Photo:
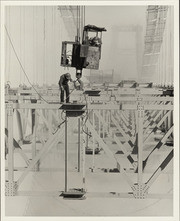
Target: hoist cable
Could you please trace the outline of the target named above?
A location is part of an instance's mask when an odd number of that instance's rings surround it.
[[[81,38],[83,35],[83,13],[84,15],[83,10],[83,6],[81,6]]]
[[[36,58],[36,61],[38,60],[38,39],[40,38],[38,38],[37,23],[36,24],[36,30],[35,35],[36,33],[35,37],[35,41],[36,45],[35,44],[36,48],[36,56],[35,54]],[[38,75],[39,77],[38,72],[38,62],[36,62],[36,80],[36,81],[38,85]],[[36,14],[35,19],[37,19],[37,7],[35,7],[36,11],[35,16]]]
[[[84,7],[84,27],[85,25],[85,5]]]
[[[169,21],[170,19],[169,24],[169,30],[170,28],[169,35],[169,59],[168,59],[170,63],[170,84],[173,85],[173,80],[172,67],[173,63],[171,62],[173,61],[172,56],[172,50],[170,49],[173,49],[172,38],[172,28],[173,26],[171,25],[172,15],[172,6],[170,7],[169,16]]]
[[[34,20],[35,14],[34,9],[35,11],[34,7],[34,5],[32,10],[33,10],[32,22],[33,30],[33,54],[35,54],[35,48],[34,43],[35,45],[35,38],[34,40],[35,36],[35,30],[34,32],[35,27],[34,29],[35,24],[33,23],[35,23]],[[35,73],[34,60],[34,55],[33,57],[33,85],[35,82]]]
[[[8,59],[6,61],[6,67],[8,63],[8,69],[7,67],[8,73],[8,78],[7,76],[8,80],[7,78],[8,82],[10,79],[10,67],[11,53],[10,46],[9,44],[8,51]],[[8,23],[9,29],[11,25],[10,18],[10,8],[9,6],[8,15]],[[10,62],[7,62],[8,61]]]
[[[45,7],[44,5],[43,12],[43,46],[44,44],[43,51],[43,84],[45,84]]]
[[[79,39],[79,43],[80,41],[80,27],[81,29],[80,24],[80,6],[78,6],[78,21],[79,33],[78,32]]]
[[[79,43],[80,41],[80,27],[81,29],[80,24],[81,26],[80,19],[80,6],[77,6],[77,38]]]
[[[25,9],[23,9],[23,34],[25,38]],[[24,49],[23,53],[24,61],[23,59],[24,63],[24,68],[25,66],[25,41],[24,39],[23,44]],[[25,83],[25,77],[24,75],[23,83]]]
[[[163,38],[162,46],[162,73],[161,71],[162,75],[162,82],[161,82],[163,87],[164,83],[164,40]],[[163,22],[161,22],[161,31],[162,39],[163,37],[162,31],[163,27]],[[162,11],[162,15],[163,19],[162,20],[164,19],[164,11]]]
[[[77,41],[79,41],[78,36],[79,38],[79,30],[78,32],[79,29],[78,24],[79,26],[78,19],[78,5],[77,7]]]
[[[52,48],[54,52],[55,50],[55,45],[54,47],[55,43],[55,39],[54,28],[55,28],[54,23],[54,16],[55,12],[54,11],[54,7],[52,7],[52,40],[53,38],[52,44]],[[52,56],[52,61],[51,59],[52,64],[53,74],[54,74],[54,78],[56,78],[55,65],[55,53],[53,53]]]

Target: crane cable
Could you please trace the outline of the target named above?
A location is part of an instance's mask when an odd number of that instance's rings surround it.
[[[11,53],[10,46],[9,44],[7,48],[8,52],[8,59],[6,61],[6,66],[5,67],[7,68],[8,76],[7,74],[7,79],[9,82],[10,78],[10,67]],[[9,6],[8,15],[8,22],[9,30],[11,26],[10,17],[10,8]],[[7,62],[8,60],[9,62],[10,63]],[[7,42],[6,45],[7,47]],[[8,68],[7,66],[8,64]]]
[[[79,43],[79,6],[77,6],[77,40]]]
[[[85,6],[77,6],[77,26],[76,24],[77,30],[77,41],[80,42],[83,32],[83,28],[85,24]]]
[[[86,17],[85,10],[85,6],[83,6],[84,10],[84,25],[82,26],[85,26],[85,15]]]
[[[20,56],[22,60],[22,38],[21,40],[22,32],[22,22],[21,24],[22,18],[22,9],[20,6],[20,23],[19,21],[20,25],[20,28],[19,26],[20,30],[20,39],[19,37],[20,43],[19,41],[20,45]],[[22,70],[20,67],[20,85],[22,82]]]
[[[43,50],[43,82],[45,85],[45,79],[46,81],[45,76],[45,68],[46,70],[45,66],[46,60],[45,62],[46,47],[46,19],[45,21],[46,17],[46,9],[44,5],[43,12],[43,47],[44,45]]]
[[[33,16],[32,20],[33,32],[32,36],[33,34],[33,45],[32,50],[33,48],[33,54],[35,54],[35,18],[34,20],[35,16],[35,10],[34,5],[32,11],[33,9],[33,14],[32,18]],[[35,78],[36,75],[35,70],[34,59],[35,59],[33,55],[33,83],[34,85],[36,81]]]

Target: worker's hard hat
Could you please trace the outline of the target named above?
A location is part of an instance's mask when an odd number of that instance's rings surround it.
[[[71,77],[70,73],[66,73],[65,75],[67,79],[71,79]]]

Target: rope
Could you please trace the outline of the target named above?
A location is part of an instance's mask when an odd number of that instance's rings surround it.
[[[36,92],[42,99],[43,100],[47,103],[48,103],[39,93],[30,81],[28,75],[27,75],[23,66],[18,56],[12,41],[9,34],[7,29],[5,25],[4,25],[6,32],[7,35],[13,50],[17,59],[22,70],[24,74],[24,75],[29,83]]]

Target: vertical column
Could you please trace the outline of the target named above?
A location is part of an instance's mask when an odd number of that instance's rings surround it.
[[[48,110],[48,136],[50,137],[52,134],[52,110]]]
[[[109,113],[107,109],[106,111],[106,124],[107,122],[106,132],[108,135],[109,129]]]
[[[22,119],[22,128],[23,128],[23,134],[24,134],[24,136],[26,135],[27,125],[28,125],[28,115],[29,115],[29,109],[24,109],[22,111],[25,117],[26,116],[26,119],[24,118],[24,119]],[[25,138],[25,137],[24,138]]]
[[[32,135],[33,133],[35,122],[35,109],[32,109],[32,114],[31,112],[32,116]],[[37,100],[36,99],[32,99],[31,102],[32,103],[37,103]]]
[[[89,143],[89,139],[88,135],[89,131],[88,132],[88,128],[87,126],[86,131],[87,135],[86,133],[86,139],[85,148],[88,148]]]
[[[82,145],[82,169],[83,183],[83,187],[85,190],[85,155],[86,145],[88,145],[87,141],[88,135],[87,136],[84,132],[82,137],[83,141],[81,147]],[[88,127],[87,129],[87,135],[88,133]]]
[[[138,135],[139,129],[138,131],[139,126],[138,119],[138,103],[137,106],[137,111],[136,109],[134,114],[135,116],[135,145],[132,153],[137,154],[138,152]],[[138,96],[138,92],[136,90],[136,98]]]
[[[67,135],[68,137],[67,132],[67,117],[65,117],[65,192],[67,192],[68,186],[67,180],[68,170],[68,144],[67,141],[68,143]]]
[[[14,180],[14,154],[13,137],[13,103],[9,103],[6,105],[7,113],[7,124],[8,136],[7,140],[8,150],[8,180],[6,181],[5,192],[6,196],[14,196],[16,194],[17,190],[17,184]]]
[[[7,159],[8,149],[8,126],[7,117],[8,119],[7,114],[7,107],[6,105],[5,114],[5,159]]]
[[[37,125],[36,127],[37,123],[37,114],[35,109],[33,113],[34,115],[34,119],[33,128],[32,143],[32,160],[34,159],[37,153],[36,144],[36,135]],[[39,171],[39,167],[40,163],[39,160],[34,167],[34,171]]]
[[[24,139],[23,130],[21,116],[19,112],[19,111],[16,110],[17,117],[17,121],[19,133],[20,141],[24,142],[23,141]]]
[[[82,119],[78,118],[78,172],[80,172],[80,156],[81,142],[81,120]]]
[[[104,140],[105,136],[105,128],[102,124],[102,137]],[[105,110],[102,110],[103,114],[103,119],[105,122]]]
[[[109,133],[112,138],[112,131],[114,130],[111,130],[111,110],[109,110]]]
[[[98,119],[98,124],[99,136],[101,136],[101,123],[99,117]],[[98,110],[100,116],[101,113],[101,112],[102,111]]]
[[[14,154],[13,137],[13,108],[12,103],[8,103],[6,107],[7,107],[7,117],[8,133],[8,180],[11,184],[14,180]]]
[[[135,198],[145,198],[145,194],[147,194],[147,190],[146,192],[145,189],[146,184],[143,183],[143,130],[144,112],[143,99],[144,98],[140,97],[140,91],[136,91],[137,102],[136,119],[136,125],[137,123],[136,132],[136,136],[137,152],[137,156],[138,160],[137,165],[138,172],[137,177],[137,183],[135,183],[133,187],[132,187]]]
[[[163,133],[166,127],[166,119],[161,126],[161,129]],[[166,111],[164,110],[162,110],[162,115],[161,113],[160,120],[161,120],[166,113]],[[162,101],[162,103],[164,106],[166,102],[164,101]]]
[[[142,184],[142,172],[143,166],[142,168],[143,160],[142,156],[143,150],[143,126],[144,110],[141,102],[139,102],[138,107],[138,111],[137,109],[138,115],[137,113],[138,119],[138,183],[140,187]]]
[[[111,119],[111,113],[110,115],[111,110],[108,110],[108,133],[110,133],[110,129]]]
[[[93,156],[92,163],[92,167],[91,171],[93,172],[94,171],[95,163],[95,141],[94,136],[92,137],[93,141]],[[95,120],[94,111],[92,111],[92,121],[93,127],[95,130]]]

